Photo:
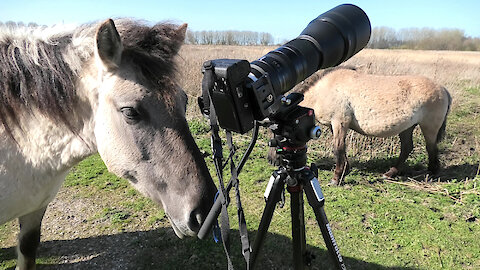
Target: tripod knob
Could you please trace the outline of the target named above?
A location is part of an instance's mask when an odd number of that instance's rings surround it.
[[[310,132],[310,138],[314,139],[318,139],[320,137],[321,133],[321,128],[318,126],[316,126],[312,128]]]

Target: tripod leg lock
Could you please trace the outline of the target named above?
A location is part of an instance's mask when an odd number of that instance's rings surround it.
[[[268,201],[268,198],[272,189],[273,185],[273,184],[275,181],[276,177],[278,177],[279,176],[274,174],[277,172],[274,172],[271,176],[267,185],[266,189],[264,193],[264,197],[265,201]]]
[[[281,169],[273,172],[270,178],[265,191],[264,194],[265,202],[267,202],[269,198],[274,185],[280,181],[284,182],[287,175],[282,169]],[[281,200],[281,198],[278,198],[278,200]]]
[[[315,177],[314,177],[310,180],[310,184],[312,188],[312,190],[316,200],[312,202],[310,199],[309,202],[312,206],[316,206],[323,207],[325,200],[325,198],[323,194],[322,189],[317,178]]]

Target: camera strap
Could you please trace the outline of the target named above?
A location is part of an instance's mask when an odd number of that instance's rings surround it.
[[[221,218],[221,239],[227,259],[228,269],[233,270],[233,264],[230,257],[230,228],[228,212],[227,208],[230,200],[228,193],[225,189],[223,178],[223,152],[221,139],[219,135],[219,127],[214,107],[209,105],[212,104],[209,93],[209,89],[213,89],[215,80],[213,68],[210,62],[205,62],[203,71],[204,75],[202,82],[202,99],[199,98],[199,105],[201,105],[202,113],[209,118],[211,130],[211,146],[216,173],[219,180],[219,194],[218,199],[220,199],[222,205],[220,214]]]
[[[204,76],[202,82],[202,97],[198,101],[203,114],[209,117],[211,129],[211,144],[213,155],[214,164],[216,169],[216,173],[219,179],[219,196],[222,206],[220,215],[221,217],[221,236],[222,242],[227,259],[228,269],[234,269],[230,256],[230,226],[227,208],[229,204],[230,200],[228,192],[225,188],[223,177],[223,169],[226,164],[223,164],[223,156],[222,143],[219,134],[219,126],[214,106],[211,106],[212,102],[210,97],[209,90],[213,89],[215,80],[213,67],[209,61],[204,64]],[[235,188],[236,192],[237,211],[239,222],[239,230],[242,246],[242,253],[246,262],[247,270],[250,268],[250,257],[251,249],[248,238],[248,233],[243,208],[241,204],[238,176],[238,171],[233,159],[235,151],[233,143],[231,131],[226,131],[227,142],[230,152],[227,162],[230,162],[231,170],[230,168],[231,176],[230,181]]]
[[[237,212],[239,224],[239,230],[240,238],[242,246],[242,254],[246,262],[246,269],[249,270],[250,266],[250,253],[252,252],[248,237],[248,232],[245,218],[243,208],[241,202],[239,185],[237,168],[233,160],[233,154],[235,153],[235,149],[233,144],[232,135],[230,131],[226,131],[227,142],[231,153],[229,157],[230,161],[231,169],[231,178],[233,185],[235,188],[237,207]]]

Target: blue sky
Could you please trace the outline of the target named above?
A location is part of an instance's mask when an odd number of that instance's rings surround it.
[[[246,30],[271,33],[277,41],[289,40],[297,36],[306,26],[313,19],[322,13],[338,5],[349,1],[323,0],[312,1],[296,0],[290,0],[264,1],[260,0],[212,1],[203,0],[197,1],[172,0],[166,1],[158,0],[154,1],[140,0],[81,0],[77,1],[65,0],[0,0],[0,21],[33,22],[49,25],[57,23],[82,23],[118,17],[131,17],[154,22],[168,20],[179,23],[187,22],[191,30]],[[480,20],[479,16],[480,0],[461,0],[451,1],[445,0],[429,1],[417,0],[379,1],[359,0],[350,2],[362,8],[370,18],[372,26],[387,26],[397,29],[410,27],[453,28],[464,29],[467,36],[480,37]]]

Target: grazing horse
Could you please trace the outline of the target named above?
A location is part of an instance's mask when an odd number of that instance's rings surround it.
[[[175,57],[184,39],[187,24],[180,26],[168,24],[147,25],[133,20],[119,19],[115,23],[111,20],[68,29],[6,25],[0,26],[0,224],[19,217],[20,229],[17,248],[18,254],[17,269],[35,269],[36,250],[39,244],[41,223],[47,205],[52,201],[70,169],[81,160],[98,152],[109,170],[119,176],[127,179],[139,191],[163,206],[173,228],[179,238],[195,235],[212,205],[216,189],[205,162],[189,130],[185,116],[187,97],[175,80]]]
[[[419,125],[425,138],[428,155],[428,170],[436,174],[440,168],[437,144],[441,139],[445,131],[447,115],[451,104],[451,96],[445,88],[424,77],[418,76],[385,76],[364,74],[354,70],[345,68],[333,68],[315,74],[296,90],[304,94],[304,101],[300,104],[314,109],[316,118],[320,123],[329,127],[333,134],[333,145],[336,158],[336,166],[332,184],[339,184],[349,168],[345,147],[345,140],[348,128],[366,136],[385,137],[399,135],[401,144],[401,151],[397,162],[383,176],[389,178],[394,177],[400,172],[413,147],[412,137],[414,128]]]

